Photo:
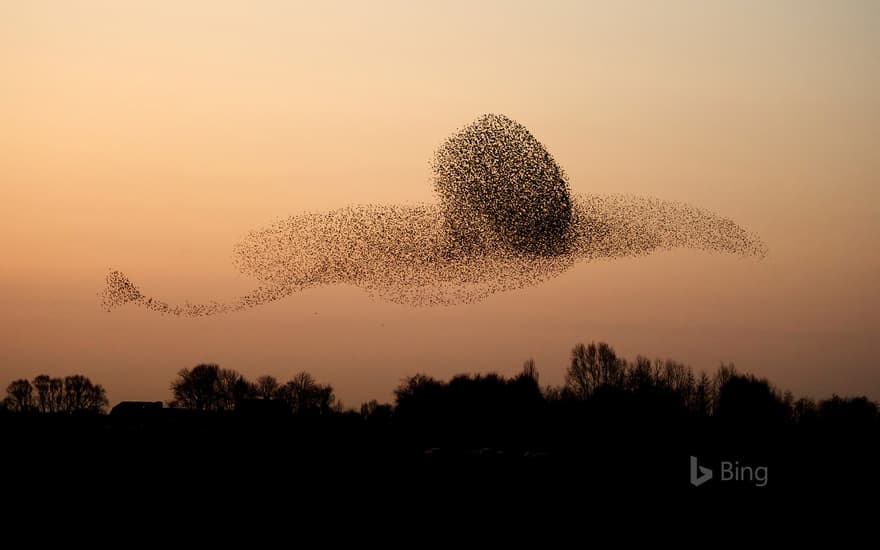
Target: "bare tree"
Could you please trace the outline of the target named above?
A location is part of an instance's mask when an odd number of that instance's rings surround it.
[[[653,386],[654,382],[650,359],[641,355],[636,358],[635,362],[630,370],[628,377],[628,384],[631,389],[636,391],[648,389]]]
[[[666,360],[658,359],[655,362],[655,376],[657,384],[673,391],[678,391],[685,383],[687,376],[687,368],[682,364],[669,359]]]
[[[79,409],[85,400],[86,387],[85,386],[85,377],[78,375],[64,377],[64,408],[65,412],[71,412]]]
[[[173,398],[169,404],[173,407],[178,407],[206,411],[220,411],[233,410],[243,401],[257,398],[259,391],[258,385],[247,380],[243,375],[232,369],[221,369],[217,364],[201,364],[189,369],[181,369],[175,379],[171,384]]]
[[[217,410],[220,399],[218,395],[219,385],[219,366],[215,364],[201,364],[191,369],[181,368],[176,379],[172,382],[171,387],[174,399],[171,404],[179,407],[207,411]]]
[[[611,346],[604,342],[600,342],[597,349],[598,367],[600,376],[598,385],[606,384],[618,387],[622,386],[625,370],[624,363],[618,357],[615,351]]]
[[[308,372],[299,372],[292,379],[279,389],[278,394],[280,399],[286,403],[294,414],[303,413],[326,413],[331,411],[335,398],[331,385],[319,385]]]
[[[25,379],[19,379],[10,383],[7,388],[7,396],[4,401],[6,409],[13,412],[27,412],[32,410],[34,405],[33,388],[30,382]]]
[[[592,344],[588,347],[578,343],[572,350],[571,363],[566,373],[565,386],[566,392],[578,399],[587,399],[597,387],[599,378],[597,352],[596,346]]]
[[[702,416],[709,416],[712,412],[712,407],[715,399],[712,381],[705,372],[701,372],[698,380],[696,383],[694,395],[691,409],[698,414]]]
[[[578,399],[586,399],[599,387],[606,384],[621,388],[626,381],[627,364],[619,358],[613,348],[603,341],[598,344],[593,342],[586,346],[580,344],[576,345],[572,352],[571,362],[566,374],[565,388],[567,393]]]
[[[235,371],[230,369],[219,369],[217,376],[217,408],[220,410],[231,410],[235,408],[236,404],[245,399],[251,399],[256,397],[257,390],[255,385],[247,381],[242,375]]]
[[[60,378],[53,378],[49,381],[48,396],[49,412],[62,412],[64,404],[64,381]]]
[[[42,374],[44,375],[39,375],[34,378],[32,384],[36,393],[35,406],[40,413],[45,413],[54,412],[52,405],[52,400],[50,394],[51,380],[48,375]]]
[[[86,377],[82,375],[74,375],[65,377],[64,382],[64,411],[69,413],[80,412],[102,412],[108,404],[104,388],[98,384],[94,384]]]
[[[26,380],[18,380],[12,383],[7,390],[8,396],[7,409],[21,412],[32,410],[43,414],[56,413],[95,412],[103,412],[108,404],[105,390],[101,385],[92,383],[88,378],[82,375],[74,375],[63,378],[51,378],[47,375],[43,374],[35,377],[31,383]]]
[[[275,397],[280,387],[278,380],[272,376],[266,375],[258,378],[256,382],[258,396],[263,399],[271,399]]]

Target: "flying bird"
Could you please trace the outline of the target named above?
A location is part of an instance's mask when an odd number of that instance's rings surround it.
[[[659,250],[689,248],[763,258],[767,248],[759,238],[725,217],[684,203],[626,195],[572,194],[567,176],[544,146],[522,125],[501,114],[486,114],[452,134],[438,147],[431,164],[437,204],[350,206],[327,212],[298,214],[250,232],[232,249],[235,266],[261,283],[250,294],[225,302],[170,304],[146,295],[122,273],[111,269],[100,297],[107,311],[129,302],[165,314],[199,316],[244,310],[317,286],[342,283],[360,287],[376,297],[414,306],[451,305],[478,301],[492,294],[534,285],[555,276],[581,261],[643,255]]]

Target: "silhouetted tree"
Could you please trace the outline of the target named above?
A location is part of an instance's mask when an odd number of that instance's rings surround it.
[[[544,397],[539,384],[539,374],[533,359],[529,359],[524,363],[522,371],[515,377],[508,381],[511,395],[518,405],[530,408],[536,404],[544,402]]]
[[[818,411],[818,407],[815,401],[809,398],[801,398],[792,403],[790,416],[793,423],[804,426],[805,425],[812,425],[817,421],[819,416]]]
[[[434,435],[434,431],[445,414],[443,399],[443,385],[432,377],[424,374],[418,374],[403,379],[394,392],[395,396],[395,419],[408,430],[416,432],[419,438],[427,440]]]
[[[541,392],[545,400],[549,402],[558,402],[563,400],[567,394],[564,387],[558,386],[554,386],[548,385],[543,388]]]
[[[259,390],[256,385],[246,380],[242,375],[235,371],[230,369],[219,369],[217,373],[217,383],[216,390],[218,410],[232,410],[245,399],[255,399]]]
[[[360,415],[370,423],[383,424],[390,422],[393,414],[393,407],[389,404],[381,404],[375,399],[361,405]]]
[[[32,384],[36,393],[36,407],[39,412],[44,413],[57,412],[50,394],[51,380],[48,375],[37,375],[34,379]]]
[[[772,427],[783,423],[788,415],[783,400],[766,379],[759,379],[751,375],[732,374],[720,377],[725,380],[719,389],[715,414],[718,418],[726,422],[751,427]]]
[[[578,343],[572,350],[570,365],[566,373],[565,384],[565,391],[576,399],[586,400],[599,385],[599,373],[597,351],[596,345],[592,344],[588,347]]]
[[[284,402],[294,414],[308,413],[313,414],[325,414],[331,412],[335,399],[331,385],[319,385],[308,372],[299,372],[277,391],[277,398]]]
[[[7,388],[6,408],[14,412],[65,413],[92,412],[96,413],[103,412],[108,404],[105,390],[101,385],[92,383],[88,378],[82,375],[69,376],[64,379],[56,378],[51,378],[47,375],[37,375],[31,383],[24,379],[15,381]]]
[[[201,364],[191,369],[184,368],[180,370],[176,379],[172,382],[171,387],[174,399],[170,404],[173,406],[205,411],[219,410],[221,402],[219,393],[220,381],[220,367],[215,364]]]
[[[655,364],[656,377],[659,383],[670,390],[680,395],[684,401],[688,401],[695,382],[693,374],[690,368],[683,364],[672,360],[668,360],[662,361],[658,360]]]
[[[252,400],[257,398],[259,390],[256,384],[247,380],[243,377],[239,377],[233,387],[233,396],[236,406],[244,400]]]
[[[854,430],[868,428],[876,425],[878,421],[878,405],[865,397],[849,398],[844,398],[835,394],[832,398],[822,401],[819,406],[819,414],[822,421],[830,426]]]
[[[619,359],[615,351],[611,346],[604,342],[598,343],[598,357],[600,378],[599,385],[605,384],[622,388],[626,370],[626,363]]]
[[[539,430],[539,416],[545,412],[546,400],[539,384],[539,375],[534,361],[530,359],[524,365],[521,373],[507,382],[506,395],[508,403],[506,413],[517,428],[511,427],[511,429],[519,429],[525,436],[527,432],[533,434]]]
[[[721,389],[731,378],[737,375],[736,369],[734,363],[726,364],[722,362],[713,377],[713,391],[715,399],[714,405],[716,408],[718,404],[717,402],[720,397]]]
[[[566,374],[565,389],[567,394],[576,399],[585,400],[601,386],[606,385],[622,388],[626,379],[627,369],[627,363],[619,358],[613,348],[603,341],[598,344],[591,342],[587,347],[580,343],[572,349],[571,362]]]
[[[11,382],[6,388],[7,396],[4,400],[5,407],[8,411],[21,413],[33,410],[34,403],[33,392],[33,388],[30,382],[25,379],[21,379]]]
[[[539,383],[539,376],[534,359],[531,358],[524,362],[522,370],[520,376],[530,378],[537,384]]]
[[[650,359],[642,356],[637,356],[635,362],[631,367],[628,376],[628,385],[630,389],[637,392],[644,391],[648,391],[655,385],[655,381],[653,373]]]
[[[52,378],[49,382],[48,396],[49,408],[49,412],[62,412],[64,405],[64,381],[60,378]]]
[[[256,382],[257,388],[257,395],[262,399],[274,399],[280,387],[280,385],[277,379],[271,376],[266,375],[258,378]]]
[[[417,398],[424,399],[437,396],[441,387],[440,383],[432,377],[424,374],[417,374],[413,376],[405,378],[394,391],[397,406],[406,405]]]
[[[690,407],[693,412],[701,416],[709,416],[712,412],[712,407],[714,400],[713,387],[711,379],[705,372],[701,372],[695,387],[694,392],[693,399]]]
[[[94,384],[86,377],[82,375],[65,376],[64,383],[63,411],[68,413],[85,412],[103,412],[108,404],[105,389],[99,384]]]

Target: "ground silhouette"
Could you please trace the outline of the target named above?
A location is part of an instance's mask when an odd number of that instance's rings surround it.
[[[10,382],[0,413],[4,467],[23,472],[70,470],[94,479],[131,478],[198,485],[253,471],[275,472],[277,488],[328,482],[398,484],[412,490],[441,491],[490,483],[508,490],[548,491],[559,494],[602,489],[738,490],[807,489],[878,485],[873,466],[880,458],[880,417],[877,404],[865,397],[799,398],[778,389],[768,381],[723,364],[710,376],[673,360],[623,359],[606,342],[575,345],[562,387],[541,386],[535,362],[528,360],[518,375],[462,374],[443,381],[422,373],[405,378],[394,391],[394,403],[368,402],[356,410],[341,406],[331,387],[300,371],[284,383],[266,375],[253,382],[234,370],[207,363],[181,370],[170,385],[171,399],[163,402],[121,402],[108,413],[104,388],[79,375],[53,379],[44,375]],[[691,456],[714,471],[715,477],[700,488],[693,485],[687,471]],[[744,478],[759,467],[770,474],[763,484]]]

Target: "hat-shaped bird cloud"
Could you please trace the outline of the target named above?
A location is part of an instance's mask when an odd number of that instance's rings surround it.
[[[129,302],[152,310],[176,315],[197,316],[241,310],[281,298],[313,286],[342,283],[360,286],[375,296],[410,305],[448,305],[475,301],[495,293],[537,284],[583,260],[642,255],[660,249],[683,247],[761,257],[766,253],[762,241],[730,220],[683,203],[622,195],[572,195],[564,172],[543,145],[522,125],[502,115],[487,114],[451,135],[436,151],[432,165],[434,185],[440,204],[352,206],[328,212],[299,214],[248,234],[234,249],[234,261],[241,270],[262,283],[252,293],[227,302],[173,305],[144,295],[122,272],[110,271],[101,297],[107,310]]]

